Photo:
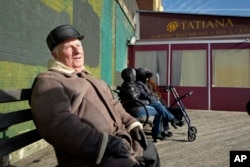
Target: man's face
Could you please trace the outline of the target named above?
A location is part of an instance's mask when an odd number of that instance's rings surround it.
[[[84,61],[84,53],[81,42],[78,38],[73,38],[66,40],[61,43],[57,46],[57,51],[53,51],[52,54],[55,59],[60,62],[67,66],[72,68],[76,70],[77,71],[81,71],[85,68],[83,67]]]

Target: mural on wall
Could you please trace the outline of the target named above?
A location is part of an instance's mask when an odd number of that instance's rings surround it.
[[[120,72],[126,67],[127,67],[128,59],[127,61],[127,56],[121,56],[123,55],[127,55],[127,44],[128,40],[130,40],[133,35],[134,34],[130,24],[127,20],[126,16],[124,15],[122,10],[118,7],[118,3],[116,9],[116,17],[115,21],[116,26],[115,31],[116,36],[115,43],[117,49],[115,50],[115,54],[116,56],[114,62],[115,60],[115,70],[114,68],[115,74],[115,81],[116,85],[120,85],[122,81],[121,81],[120,77],[121,78]]]
[[[119,79],[121,70],[126,67],[127,62],[127,48],[126,41],[133,35],[133,29],[120,6],[116,1],[102,0],[104,1],[90,0],[39,0],[14,0],[10,1],[6,0],[1,0],[0,5],[1,14],[0,21],[0,34],[1,38],[0,43],[0,80],[1,78],[0,87],[4,88],[9,87],[30,87],[34,78],[38,73],[46,70],[47,60],[52,58],[46,44],[45,40],[49,31],[55,27],[62,24],[73,24],[85,37],[82,42],[85,54],[85,66],[93,75],[104,80],[111,85]],[[24,80],[21,82],[12,82],[14,75],[16,80]]]

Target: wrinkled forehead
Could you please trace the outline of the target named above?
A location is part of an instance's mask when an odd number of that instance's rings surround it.
[[[77,38],[70,38],[72,39],[68,39],[64,41],[63,41],[56,46],[56,48],[61,49],[65,48],[66,47],[74,46],[78,45],[82,45],[81,41]]]

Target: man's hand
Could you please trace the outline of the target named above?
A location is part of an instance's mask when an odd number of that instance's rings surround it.
[[[118,157],[127,158],[131,156],[130,149],[130,147],[124,143],[123,143],[122,139],[114,136],[109,135],[108,140],[107,146],[106,149],[106,153],[107,153],[114,156],[114,157]]]
[[[131,137],[135,140],[137,140],[144,149],[146,149],[148,145],[148,142],[145,134],[143,130],[139,127],[136,127],[134,128],[130,131],[131,135]]]

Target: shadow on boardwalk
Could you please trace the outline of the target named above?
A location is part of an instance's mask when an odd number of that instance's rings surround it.
[[[187,125],[184,126],[175,130],[171,126],[171,131],[173,132],[173,136],[164,141],[158,141],[156,144],[160,156],[162,167],[185,167],[189,166],[196,167],[229,167],[229,160],[230,150],[239,150],[250,151],[250,118],[246,112],[234,112],[212,111],[202,111],[187,111],[191,120],[191,124],[197,128],[196,140],[192,142],[188,142],[187,137]],[[56,161],[52,147],[47,148],[13,165],[19,167],[52,167],[56,166]],[[150,135],[149,138],[151,140]]]

